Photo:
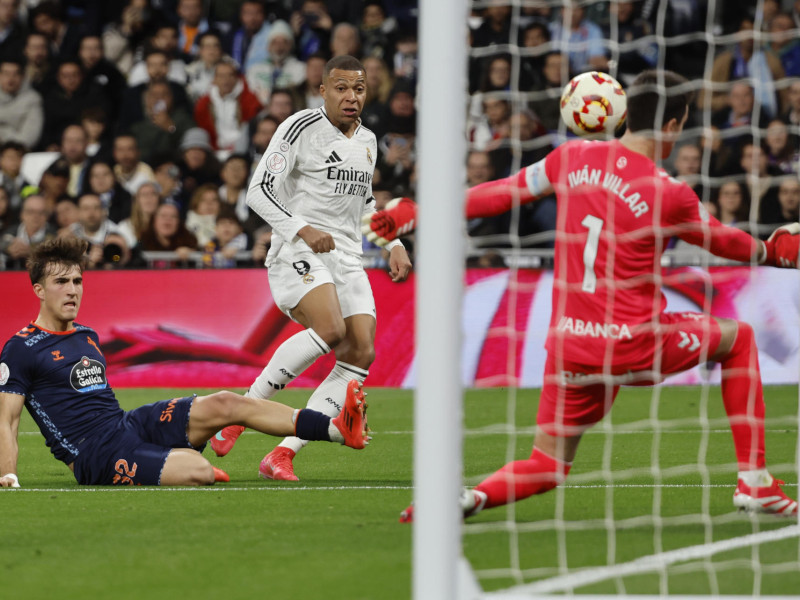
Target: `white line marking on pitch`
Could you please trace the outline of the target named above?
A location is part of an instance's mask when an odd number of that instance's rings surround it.
[[[584,569],[574,573],[545,579],[532,583],[512,588],[503,592],[516,592],[536,594],[570,590],[613,578],[660,570],[674,563],[700,559],[722,552],[800,536],[800,525],[795,524],[776,530],[756,533],[711,543],[688,547],[641,557],[630,562],[609,566]],[[488,593],[486,597],[501,597],[503,593]]]

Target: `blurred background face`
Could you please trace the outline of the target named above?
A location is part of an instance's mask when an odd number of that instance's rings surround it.
[[[160,53],[156,53],[147,56],[145,60],[145,64],[148,75],[151,82],[158,81],[165,81],[168,74],[168,61],[166,56]]]
[[[235,68],[231,65],[223,63],[219,63],[215,70],[214,85],[216,85],[221,95],[224,96],[231,93],[235,87],[238,79],[238,75]]]
[[[700,173],[701,161],[701,154],[700,149],[692,145],[681,147],[676,155],[675,164],[676,171],[678,175],[694,175]]]
[[[741,166],[745,173],[749,175],[755,174],[761,176],[766,175],[767,161],[767,156],[759,146],[751,145],[746,145],[742,151]]]
[[[491,62],[488,75],[490,84],[495,88],[503,88],[509,85],[511,73],[511,65],[505,59],[496,59]]]
[[[85,159],[85,154],[87,142],[87,137],[85,132],[81,126],[68,126],[65,130],[62,136],[61,152],[69,162],[75,164],[81,162]]]
[[[248,166],[245,160],[236,159],[226,162],[220,175],[225,183],[234,187],[243,188],[247,182],[248,172]]]
[[[0,169],[5,173],[15,176],[19,174],[22,162],[22,153],[12,149],[8,149],[0,155]]]
[[[196,212],[201,215],[215,215],[219,213],[220,203],[219,197],[216,191],[209,190],[209,191],[204,192],[199,201],[197,207]]]
[[[754,102],[754,96],[752,88],[747,83],[735,83],[731,89],[729,96],[730,105],[733,112],[738,115],[743,115],[752,113]]]
[[[176,50],[178,46],[178,38],[176,30],[166,27],[158,30],[152,39],[153,46],[170,54]]]
[[[17,0],[0,0],[0,25],[5,27],[14,21],[17,16]]]
[[[472,186],[489,181],[492,176],[492,167],[488,153],[484,152],[471,152],[468,157],[467,162],[467,181],[469,186]]]
[[[172,93],[168,85],[164,83],[157,83],[149,87],[145,93],[145,104],[148,113],[152,114],[157,106],[163,106],[168,113],[172,107]]]
[[[180,216],[177,207],[171,204],[163,204],[157,207],[154,217],[153,227],[156,234],[165,238],[169,238],[177,233],[180,222]]]
[[[358,30],[354,26],[347,24],[339,24],[334,30],[331,40],[331,51],[333,56],[348,55],[357,56],[360,45]]]
[[[76,204],[70,200],[64,200],[57,203],[55,209],[55,214],[57,226],[61,228],[67,227],[79,221],[79,210]]]
[[[139,160],[139,153],[135,139],[130,137],[122,137],[115,139],[114,144],[113,155],[115,162],[121,166],[123,171],[129,172],[135,168]]]
[[[279,61],[286,59],[290,54],[292,47],[292,40],[283,35],[274,35],[270,40],[268,47],[268,51],[273,58]]]
[[[199,169],[205,162],[206,158],[206,154],[205,150],[198,148],[190,148],[184,151],[184,161],[187,167],[191,170]]]
[[[23,79],[21,69],[19,65],[12,63],[2,63],[0,66],[0,90],[10,95],[15,95],[21,88]]]
[[[325,60],[319,57],[312,57],[314,58],[309,58],[306,64],[306,80],[308,85],[312,88],[317,88],[321,85],[323,80]]]
[[[151,184],[143,184],[138,189],[136,193],[135,200],[145,214],[153,214],[158,206],[160,200],[159,193],[155,186]]]
[[[31,65],[40,66],[47,60],[48,54],[47,43],[46,38],[42,35],[31,34],[29,35],[25,45],[24,54],[27,62]]]
[[[738,183],[732,182],[721,185],[718,201],[720,208],[723,212],[734,213],[739,210],[742,204],[742,195],[740,187]]]
[[[779,151],[785,147],[788,141],[788,131],[786,125],[780,121],[773,121],[768,126],[766,134],[766,141],[772,151],[775,152]]]
[[[796,212],[800,206],[800,181],[794,180],[786,180],[780,185],[778,197],[781,207],[787,212]]]
[[[199,44],[199,58],[205,63],[209,65],[216,64],[222,57],[222,52],[220,40],[214,36],[208,35],[203,37]]]
[[[262,153],[265,151],[274,135],[277,128],[277,124],[271,120],[262,120],[258,125],[252,139],[253,145],[257,152]]]
[[[85,69],[89,70],[98,64],[103,57],[103,51],[100,38],[92,36],[93,37],[85,37],[81,42],[79,50],[79,57]]]
[[[232,241],[239,234],[241,230],[239,223],[235,220],[227,219],[220,219],[216,224],[215,229],[215,233],[221,245],[225,245]]]
[[[82,82],[82,74],[78,65],[71,63],[67,63],[60,66],[57,73],[57,81],[64,91],[71,94],[78,90]]]
[[[105,217],[104,212],[100,198],[94,195],[84,195],[79,200],[78,208],[79,222],[89,231],[97,231],[103,222]]]
[[[281,122],[293,114],[293,105],[291,97],[287,94],[273,94],[270,100],[269,107],[269,114],[280,122]]]
[[[203,9],[201,0],[180,0],[177,10],[178,16],[187,24],[193,27],[198,25],[202,18],[203,14]]]
[[[240,20],[245,31],[252,34],[260,30],[264,23],[265,19],[263,8],[261,7],[259,3],[247,2],[242,5],[240,12]]]
[[[21,222],[29,232],[34,232],[42,229],[45,225],[48,217],[48,213],[45,199],[41,196],[35,195],[25,199],[20,215]]]
[[[101,163],[95,163],[90,170],[89,181],[90,187],[95,193],[102,194],[113,190],[115,181],[114,175],[111,169],[107,164]]]

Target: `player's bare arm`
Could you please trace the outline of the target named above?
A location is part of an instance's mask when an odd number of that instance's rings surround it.
[[[328,233],[322,231],[315,228],[310,225],[306,225],[297,231],[297,236],[301,238],[309,247],[314,253],[326,253],[335,249],[335,243],[332,236]]]
[[[18,394],[0,393],[0,487],[18,487],[17,472],[18,445],[17,441],[19,422],[24,403],[24,397]]]

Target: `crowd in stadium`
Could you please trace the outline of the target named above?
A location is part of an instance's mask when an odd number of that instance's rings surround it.
[[[90,267],[254,266],[263,262],[270,240],[270,227],[244,203],[249,177],[280,123],[297,110],[322,106],[319,86],[327,59],[347,53],[363,60],[369,89],[361,119],[379,141],[373,189],[379,206],[395,196],[414,196],[418,57],[416,0],[137,0],[97,3],[75,0],[0,0],[0,269],[22,269],[31,247],[55,235],[74,235],[90,241]],[[641,70],[659,65],[691,77],[698,91],[683,141],[669,169],[692,185],[709,209],[724,223],[745,227],[768,226],[798,220],[800,123],[800,2],[739,0],[720,2],[666,2],[642,0],[560,8],[519,6],[501,1],[476,3],[469,21],[472,47],[468,77],[466,186],[502,177],[542,156],[565,138],[557,104],[564,84],[576,73],[596,69],[614,73],[624,85]],[[526,236],[555,228],[554,199],[525,206],[512,227],[526,245]],[[468,223],[471,238],[502,246],[513,225],[509,215]],[[717,42],[710,46],[704,33],[711,22]]]

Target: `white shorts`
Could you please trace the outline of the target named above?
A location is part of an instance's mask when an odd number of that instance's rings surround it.
[[[328,253],[315,253],[306,246],[299,244],[284,244],[268,269],[268,279],[273,299],[280,310],[292,318],[291,312],[308,292],[323,284],[334,283],[343,318],[359,314],[376,315],[375,303],[368,277],[362,266],[361,258],[335,251]]]

